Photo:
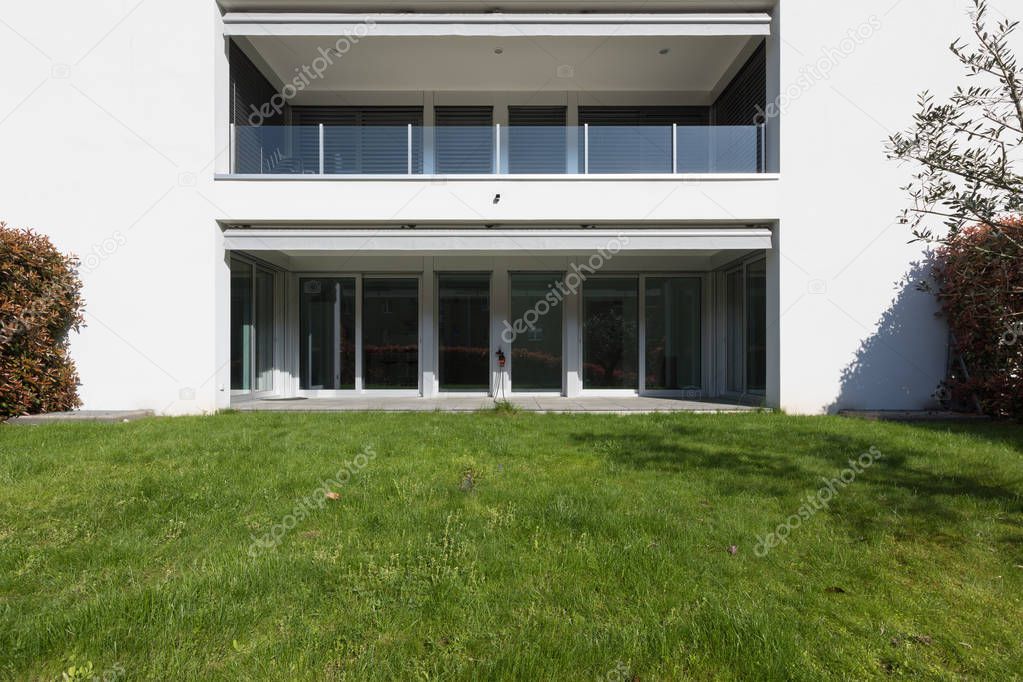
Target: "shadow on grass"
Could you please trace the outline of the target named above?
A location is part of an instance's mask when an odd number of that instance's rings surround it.
[[[621,437],[626,446],[605,452],[610,461],[619,466],[698,478],[717,489],[723,498],[740,494],[791,500],[793,514],[806,497],[825,487],[825,480],[838,476],[856,458],[877,446],[884,458],[858,475],[853,483],[839,493],[826,512],[864,537],[891,526],[881,517],[897,512],[899,529],[908,533],[929,533],[938,541],[946,528],[964,522],[973,509],[963,498],[990,505],[1017,519],[1006,518],[1006,523],[1023,526],[1023,498],[1020,477],[1008,477],[990,469],[963,467],[949,444],[939,443],[937,436],[947,431],[948,425],[905,426],[893,425],[871,425],[862,436],[829,432],[794,421],[765,430],[746,433],[724,427],[717,432],[680,423]],[[1004,442],[1021,454],[1019,429],[972,425],[955,429],[996,444]],[[598,450],[614,434],[590,432],[572,434],[577,445]],[[966,463],[971,459],[971,451],[964,448],[961,454]],[[1019,539],[1010,535],[1006,541],[1017,545]],[[912,431],[920,430],[920,437],[915,439]]]

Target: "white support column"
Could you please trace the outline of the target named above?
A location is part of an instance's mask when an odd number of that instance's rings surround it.
[[[507,174],[509,170],[509,147],[510,127],[509,98],[506,92],[495,96],[494,103],[494,123],[498,130],[496,151],[498,155],[496,167],[499,174]]]
[[[423,256],[421,291],[421,324],[420,328],[421,350],[422,380],[421,386],[423,398],[435,398],[439,392],[437,365],[436,324],[436,288],[433,256]]]
[[[578,128],[579,122],[578,93],[570,91],[567,95],[566,128],[566,174],[574,175],[580,173],[581,163]]]
[[[491,291],[491,347],[490,352],[492,377],[491,381],[492,395],[510,397],[511,393],[511,347],[502,339],[501,335],[505,328],[504,322],[510,318],[510,283],[507,263],[502,258],[495,258],[492,268]],[[496,353],[499,348],[503,350],[508,361],[504,373],[498,366]]]
[[[583,387],[582,336],[581,321],[582,317],[581,304],[581,290],[567,295],[564,301],[565,310],[564,327],[564,368],[565,376],[564,383],[566,396],[570,398],[579,397]]]
[[[325,169],[325,163],[324,124],[320,122],[318,129],[319,141],[318,145],[319,153],[319,174],[323,176]]]

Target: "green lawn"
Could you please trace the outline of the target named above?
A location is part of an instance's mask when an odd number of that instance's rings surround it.
[[[606,680],[707,679],[1019,678],[1023,667],[1023,428],[1009,425],[912,426],[762,414],[728,416],[630,415],[436,414],[234,414],[130,423],[0,428],[0,678],[53,679],[73,665],[92,664],[93,674],[108,679],[452,679]],[[800,506],[871,446],[882,455],[813,515],[798,516]],[[761,558],[756,543],[795,513],[799,527]],[[336,501],[324,501],[320,483],[348,464]]]

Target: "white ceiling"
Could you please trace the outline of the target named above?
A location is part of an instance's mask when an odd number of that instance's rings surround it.
[[[579,91],[712,92],[748,50],[753,38],[738,36],[711,37],[509,38],[448,37],[438,38],[369,37],[363,39],[306,88],[308,92],[345,91],[407,91],[500,92]],[[332,48],[336,38],[292,36],[253,36],[248,39],[263,62],[283,84],[290,81],[303,66],[313,66],[321,48]],[[669,49],[668,55],[658,54],[661,49]]]
[[[770,10],[777,4],[777,0],[626,0],[549,0],[545,2],[532,0],[218,0],[224,11],[241,12],[249,11],[342,12],[523,12],[745,12]]]

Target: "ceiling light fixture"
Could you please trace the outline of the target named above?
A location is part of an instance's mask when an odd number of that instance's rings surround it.
[[[499,55],[503,54],[504,52],[503,48],[499,48],[501,47],[494,49],[494,54]]]
[[[666,55],[670,53],[670,48],[663,48],[658,51],[658,54],[663,55],[661,56]]]

